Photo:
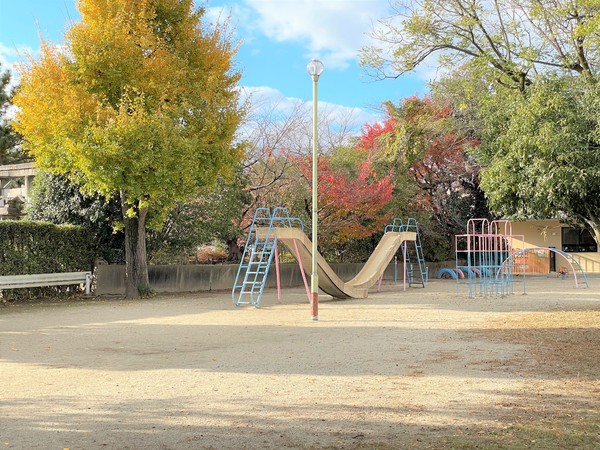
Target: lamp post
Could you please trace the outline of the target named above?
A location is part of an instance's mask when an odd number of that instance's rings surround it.
[[[318,173],[317,169],[318,155],[318,80],[323,71],[324,67],[323,63],[319,60],[313,59],[307,64],[307,70],[313,81],[313,138],[312,161],[312,257],[311,286],[311,304],[312,320],[318,320],[318,271],[317,228],[318,224],[317,217],[317,193],[318,185],[317,181]]]

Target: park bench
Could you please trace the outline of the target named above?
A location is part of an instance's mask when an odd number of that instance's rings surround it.
[[[0,290],[8,289],[53,286],[64,285],[85,284],[85,290],[86,294],[90,294],[92,275],[90,271],[84,272],[49,273],[37,274],[15,275],[6,275],[0,276]]]

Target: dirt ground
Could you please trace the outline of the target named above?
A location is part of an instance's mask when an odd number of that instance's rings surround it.
[[[318,321],[310,321],[310,310],[303,289],[284,290],[282,305],[277,304],[274,290],[265,293],[261,308],[232,306],[229,292],[160,296],[147,300],[97,299],[0,307],[0,448],[37,449],[240,449],[327,448],[331,449],[452,448],[600,448],[600,278],[591,278],[590,289],[575,289],[573,280],[542,277],[527,280],[527,295],[516,294],[500,298],[468,298],[464,285],[458,293],[452,280],[432,280],[426,289],[383,284],[381,292],[372,291],[368,299],[333,301],[322,294]]]

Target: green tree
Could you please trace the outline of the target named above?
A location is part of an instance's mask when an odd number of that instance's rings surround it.
[[[149,252],[151,261],[159,261],[185,258],[194,253],[201,244],[213,241],[225,242],[228,249],[227,261],[239,261],[241,255],[237,241],[243,236],[243,230],[240,228],[245,210],[251,201],[250,194],[245,190],[247,182],[239,166],[236,172],[237,176],[230,180],[220,179],[215,187],[204,192],[196,198],[179,205],[171,211],[161,230],[157,231],[151,231],[149,235]]]
[[[75,185],[68,181],[65,177],[44,171],[39,171],[34,180],[33,186],[26,210],[26,218],[33,221],[42,221],[60,225],[64,224],[79,225],[88,231],[92,239],[91,246],[95,257],[103,258],[109,263],[124,263],[124,237],[122,232],[114,232],[114,223],[121,220],[120,202],[116,196],[108,200],[99,194],[89,195],[84,193]]]
[[[550,2],[539,0],[526,0],[519,2],[511,0],[495,0],[488,2],[477,0],[397,0],[392,3],[396,13],[387,19],[383,19],[372,33],[378,44],[362,49],[362,64],[373,70],[379,78],[397,77],[413,70],[434,55],[439,56],[439,64],[448,70],[469,62],[478,66],[479,70],[488,72],[495,81],[522,91],[532,82],[532,77],[537,73],[550,70],[561,70],[583,75],[590,80],[594,78],[598,69],[600,0],[557,0]]]
[[[67,32],[63,48],[42,43],[41,57],[22,68],[22,83],[14,101],[19,108],[14,127],[26,137],[25,145],[39,166],[66,177],[87,192],[96,192],[108,198],[119,195],[125,238],[127,297],[135,297],[149,289],[147,272],[146,225],[159,228],[168,213],[177,203],[193,197],[207,187],[214,185],[219,174],[231,174],[242,152],[231,143],[244,111],[239,106],[236,84],[240,76],[233,65],[235,51],[225,25],[208,29],[202,21],[204,9],[194,9],[192,0],[113,0],[80,0],[77,5],[83,19]]]
[[[548,76],[536,81],[528,90],[526,95],[513,95],[510,102],[505,98],[501,104],[491,101],[482,110],[482,116],[488,116],[484,120],[483,141],[476,154],[488,166],[482,175],[482,186],[494,210],[501,214],[520,219],[531,218],[564,218],[588,225],[593,232],[596,240],[600,244],[600,89],[598,85],[586,83],[571,77]]]
[[[460,128],[455,128],[454,111],[442,98],[428,97],[422,98],[412,97],[404,100],[397,105],[388,104],[387,108],[392,124],[391,129],[379,137],[379,158],[382,163],[409,177],[412,181],[407,190],[411,195],[409,202],[411,214],[418,214],[423,224],[422,229],[427,238],[427,252],[430,260],[449,259],[453,246],[453,235],[463,233],[468,219],[474,217],[489,217],[489,210],[479,186],[480,165],[467,153],[470,149],[479,145],[479,141]]]
[[[9,89],[10,85],[11,75],[9,71],[2,71],[2,66],[0,62],[0,165],[16,163],[24,161],[29,158],[22,152],[19,146],[20,140],[20,136],[15,131],[9,122],[8,117],[8,110],[11,105],[11,99],[12,93]]]
[[[558,217],[585,223],[591,227],[598,241],[598,189],[597,162],[598,128],[597,75],[600,58],[600,0],[557,0],[553,2],[496,0],[485,2],[477,0],[409,0],[396,2],[397,16],[381,22],[381,27],[374,34],[382,44],[363,50],[363,63],[373,69],[379,77],[397,77],[416,68],[434,54],[438,54],[443,77],[432,85],[435,93],[451,99],[457,129],[482,141],[475,154],[482,165],[482,187],[494,212],[518,218]]]

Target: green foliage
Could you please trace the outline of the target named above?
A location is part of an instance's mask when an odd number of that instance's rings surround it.
[[[88,232],[82,227],[67,225],[59,226],[47,223],[22,221],[0,221],[0,275],[11,275],[45,273],[54,273],[92,270],[94,258],[92,239]],[[45,288],[37,288],[10,290],[2,292],[3,298],[20,298],[65,292],[66,287],[49,287]]]
[[[450,131],[447,118],[438,116],[437,111],[440,107],[427,98],[410,97],[402,100],[397,106],[390,102],[386,102],[386,108],[394,124],[393,129],[389,132],[382,134],[379,139],[380,143],[380,151],[378,158],[389,164],[407,168],[422,158],[425,153],[431,146],[433,141],[439,136]]]
[[[67,176],[85,190],[109,197],[121,193],[132,214],[139,208],[149,207],[154,220],[160,221],[174,204],[189,197],[213,182],[220,171],[230,171],[241,155],[232,145],[233,135],[242,116],[238,103],[239,94],[235,87],[240,75],[232,70],[232,47],[222,29],[208,30],[201,25],[202,10],[194,11],[191,1],[168,0],[131,2],[127,0],[112,1],[109,9],[101,0],[85,0],[78,4],[83,19],[66,33],[67,56],[63,50],[43,44],[41,58],[23,69],[22,83],[13,101],[20,108],[15,121],[16,128],[27,138],[26,147],[40,166]]]
[[[203,243],[215,240],[226,242],[237,239],[243,235],[240,225],[242,221],[243,212],[248,206],[252,199],[246,188],[248,184],[247,177],[243,175],[241,167],[237,167],[235,178],[228,180],[219,177],[217,186],[197,198],[197,203],[200,208],[196,219],[201,225],[201,235]]]
[[[247,181],[241,173],[241,168],[238,168],[237,176],[230,180],[220,178],[216,187],[209,189],[192,201],[181,204],[171,211],[161,231],[151,231],[148,236],[148,250],[150,262],[154,264],[162,264],[187,261],[188,257],[194,254],[200,245],[214,241],[221,241],[237,248],[237,240],[244,235],[241,227],[243,212],[251,202],[250,194],[244,189]],[[230,255],[234,260],[236,255]]]
[[[93,253],[90,235],[81,227],[69,225],[55,225],[47,223],[26,221],[0,221],[0,239],[1,245],[0,274],[5,275],[78,271],[91,270],[93,266]]]
[[[587,223],[594,230],[597,239],[600,226],[600,90],[597,85],[568,77],[547,76],[538,78],[525,95],[515,95],[504,97],[502,102],[488,101],[484,110],[490,118],[485,123],[483,143],[477,153],[481,159],[489,164],[482,174],[482,185],[493,209],[498,213],[520,219],[564,217]]]
[[[414,217],[418,215],[426,241],[425,249],[429,260],[447,260],[453,243],[453,236],[464,232],[467,220],[474,217],[488,217],[489,213],[485,199],[479,187],[479,166],[466,152],[479,143],[466,128],[457,121],[455,111],[442,96],[422,98],[413,97],[405,99],[397,105],[387,103],[390,126],[382,130],[377,140],[377,152],[375,156],[380,165],[394,171],[401,187],[395,197],[405,199],[408,205],[404,212],[396,211],[397,215]]]
[[[580,74],[589,79],[594,78],[597,67],[599,45],[598,28],[600,4],[597,0],[574,1],[568,0],[557,0],[552,2],[500,0],[485,2],[478,0],[396,0],[391,3],[395,6],[396,15],[382,20],[372,36],[381,43],[362,50],[362,64],[371,69],[380,77],[395,77],[411,71],[435,55],[439,56],[440,66],[451,70],[468,62],[499,84],[523,90],[532,82],[532,74],[556,70]]]
[[[185,263],[200,245],[214,240],[223,242],[236,241],[243,233],[239,226],[243,209],[247,206],[249,194],[243,190],[244,178],[241,174],[229,181],[220,179],[216,187],[211,189],[193,201],[176,206],[169,214],[161,230],[153,230],[149,233],[147,245],[149,261],[154,264]],[[82,192],[64,177],[42,171],[36,176],[27,210],[27,218],[34,221],[44,221],[56,224],[72,224],[81,226],[91,234],[94,254],[110,263],[124,263],[124,236],[118,224],[122,219],[118,200],[113,198],[109,201],[99,195],[91,196]]]
[[[95,257],[104,259],[109,263],[124,263],[124,234],[115,230],[117,223],[121,221],[121,212],[118,199],[113,198],[108,201],[99,194],[93,195],[82,193],[78,187],[70,182],[64,177],[40,170],[34,180],[31,196],[26,210],[27,218],[33,221],[43,221],[55,224],[65,224],[78,225],[85,229],[91,237],[91,243]]]
[[[337,171],[344,172],[355,178],[358,176],[361,164],[364,164],[368,157],[368,154],[361,148],[354,146],[343,146],[332,149],[330,156],[330,166],[332,170]]]
[[[7,111],[11,104],[11,94],[8,90],[11,78],[10,71],[2,71],[2,66],[0,62],[0,165],[11,164],[26,161],[28,158],[21,150],[19,146],[21,139],[8,121],[7,116]]]
[[[237,84],[241,74],[235,70],[233,59],[236,50],[226,25],[209,27],[203,22],[204,9],[196,9],[192,0],[112,0],[80,0],[77,5],[83,19],[66,32],[64,47],[43,44],[40,58],[23,67],[21,85],[13,101],[19,107],[14,126],[26,139],[24,145],[39,166],[67,178],[89,194],[98,193],[109,199],[118,196],[121,202],[127,265],[127,297],[136,297],[138,289],[148,284],[145,238],[146,226],[159,230],[171,209],[213,185],[219,175],[230,175],[243,153],[232,141],[245,111],[240,105]]]
[[[363,63],[381,77],[398,76],[412,70],[434,54],[441,54],[439,62],[447,71],[444,79],[434,84],[434,96],[449,99],[454,111],[455,123],[462,134],[481,140],[482,144],[474,153],[484,168],[481,185],[496,213],[517,218],[559,217],[588,224],[600,242],[598,155],[598,99],[597,76],[600,47],[598,28],[600,21],[600,0],[573,1],[559,0],[552,2],[499,0],[492,2],[473,0],[412,0],[407,2],[397,1],[397,16],[383,20],[373,35],[386,45],[363,49]]]
[[[332,245],[324,243],[319,246],[319,250],[328,262],[343,263],[351,263],[366,262],[373,252],[382,237],[382,231],[378,231],[365,238],[359,239],[355,239]]]
[[[463,233],[465,227],[466,221],[460,224],[460,227],[451,230],[447,227],[441,226],[437,217],[427,213],[418,211],[413,211],[412,216],[416,218],[418,223],[424,257],[426,261],[431,262],[447,261],[455,259],[454,248],[454,234]],[[448,206],[448,210],[452,210],[452,206]]]

